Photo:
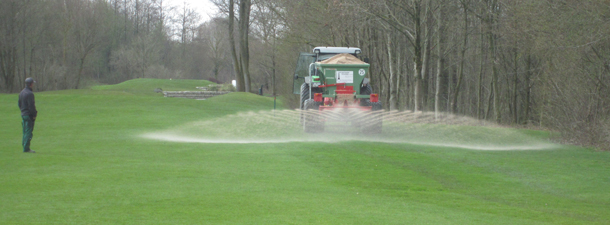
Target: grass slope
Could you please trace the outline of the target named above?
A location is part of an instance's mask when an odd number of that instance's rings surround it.
[[[554,150],[536,151],[478,151],[426,146],[351,141],[338,143],[226,144],[193,144],[162,142],[137,138],[140,133],[164,129],[203,119],[213,119],[243,111],[259,111],[273,108],[273,99],[237,92],[203,101],[163,98],[151,91],[158,87],[189,90],[195,81],[171,81],[138,79],[117,85],[95,87],[91,90],[75,90],[35,93],[39,112],[32,145],[37,154],[20,153],[21,128],[16,94],[0,95],[0,211],[0,224],[305,224],[606,224],[610,219],[609,153],[565,146]]]

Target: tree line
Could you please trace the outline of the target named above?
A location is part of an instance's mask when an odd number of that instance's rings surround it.
[[[170,5],[167,0],[2,0],[0,6],[0,91],[7,93],[19,91],[23,86],[24,77],[36,77],[38,90],[78,89],[88,85],[99,83],[112,84],[135,78],[171,78],[210,79],[219,82],[228,82],[232,72],[227,69],[230,64],[224,52],[226,29],[221,27],[226,19],[218,18],[206,23],[200,23],[201,16],[188,4]],[[226,78],[219,75],[226,72]]]
[[[283,8],[274,11],[280,13],[288,31],[281,40],[311,47],[317,45],[360,47],[370,60],[372,79],[375,91],[381,93],[386,109],[453,113],[509,125],[536,126],[560,131],[564,141],[609,149],[610,143],[610,1],[562,1],[466,0],[353,0],[333,1],[311,0],[300,1],[278,0]]]
[[[284,96],[290,101],[297,102],[297,96],[292,95],[292,77],[298,52],[310,52],[314,46],[359,46],[371,64],[371,82],[388,110],[405,110],[453,113],[509,125],[534,126],[559,130],[566,142],[603,147],[610,146],[610,3],[606,1],[548,0],[544,1],[480,0],[213,0],[219,13],[205,23],[198,23],[200,15],[185,5],[170,8],[164,0],[5,0],[0,2],[0,86],[3,92],[15,92],[22,88],[24,77],[36,76],[42,90],[80,88],[90,82],[115,83],[138,77],[207,79],[222,82],[237,80],[239,91],[256,91],[261,87],[270,93]]]

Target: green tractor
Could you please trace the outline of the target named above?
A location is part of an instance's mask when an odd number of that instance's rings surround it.
[[[365,133],[380,133],[382,129],[382,119],[380,114],[382,107],[378,94],[374,93],[367,77],[369,72],[369,64],[360,60],[357,55],[362,53],[359,48],[343,47],[315,47],[312,53],[300,53],[294,76],[294,94],[300,94],[301,121],[305,132],[310,133],[324,132],[326,125],[348,123],[355,129],[359,129]]]

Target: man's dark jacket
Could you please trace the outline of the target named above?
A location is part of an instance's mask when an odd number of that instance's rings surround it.
[[[18,104],[21,111],[21,115],[24,116],[30,116],[33,120],[37,115],[37,111],[35,105],[35,100],[33,92],[31,88],[29,87],[25,87],[21,92],[19,96],[19,99]]]

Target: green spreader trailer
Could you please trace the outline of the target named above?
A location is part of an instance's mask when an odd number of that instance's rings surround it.
[[[300,53],[294,76],[294,94],[300,94],[301,121],[305,132],[310,133],[324,132],[326,124],[349,124],[353,128],[366,133],[380,133],[382,129],[382,121],[381,114],[382,106],[378,94],[374,93],[369,82],[369,63],[360,60],[358,56],[361,52],[360,48],[346,47],[315,47],[313,53]]]

